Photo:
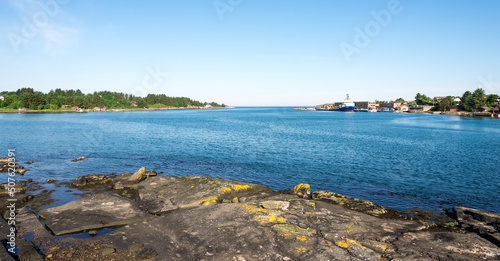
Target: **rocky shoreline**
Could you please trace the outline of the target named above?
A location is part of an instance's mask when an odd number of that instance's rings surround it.
[[[500,214],[459,207],[454,208],[453,219],[445,218],[439,222],[432,222],[423,215],[411,215],[390,210],[365,200],[356,199],[325,191],[310,191],[309,185],[301,184],[284,191],[272,191],[268,186],[199,176],[161,176],[155,171],[142,168],[134,173],[85,175],[68,182],[46,180],[54,186],[82,192],[78,199],[53,207],[45,207],[54,202],[50,195],[53,191],[39,190],[44,184],[28,180],[18,183],[15,223],[11,225],[7,197],[3,196],[0,210],[4,218],[0,220],[0,236],[5,248],[0,247],[0,260],[82,260],[469,260],[500,259]],[[17,256],[8,255],[9,232],[16,230],[15,241],[19,251]]]

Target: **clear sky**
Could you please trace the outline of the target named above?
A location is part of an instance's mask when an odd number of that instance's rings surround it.
[[[413,99],[418,92],[431,96],[462,95],[464,91],[481,87],[488,93],[500,93],[500,0],[469,1],[391,0],[369,1],[352,1],[322,0],[313,1],[257,0],[180,0],[150,1],[0,0],[0,90],[16,90],[24,86],[47,92],[54,88],[79,89],[85,92],[108,90],[141,95],[148,93],[162,93],[172,96],[185,96],[203,101],[214,101],[237,106],[254,105],[303,106],[343,100],[347,92],[355,100],[389,100],[398,98]]]

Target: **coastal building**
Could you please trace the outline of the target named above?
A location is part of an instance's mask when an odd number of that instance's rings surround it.
[[[75,111],[79,111],[81,109],[77,106],[74,106],[70,108]]]
[[[493,113],[498,114],[500,113],[500,106],[496,106],[498,107],[493,108]]]
[[[106,111],[106,107],[95,107],[94,106],[93,111]]]
[[[209,109],[213,107],[209,104],[207,104],[206,106],[205,104],[205,108]]]
[[[356,109],[361,110],[367,110],[369,108],[369,104],[371,104],[367,101],[357,101],[359,102],[354,101]]]
[[[483,107],[479,107],[477,110],[477,112],[486,112],[490,110],[490,108],[485,106],[481,106]]]
[[[68,108],[70,106],[68,105],[62,105],[61,108]]]
[[[2,96],[0,96],[0,100],[3,101],[4,101],[4,97]]]
[[[380,103],[379,105],[380,109],[384,111],[384,108],[388,109],[392,109],[393,110],[397,107],[401,105],[403,103],[390,102],[392,103]]]
[[[446,111],[453,112],[463,111],[463,109],[464,109],[462,105],[450,105],[446,107]]]
[[[457,97],[458,98],[454,98],[453,101],[456,102],[461,102],[461,99]]]
[[[408,112],[409,110],[409,106],[405,104],[401,104],[401,105],[395,107],[395,110],[401,112]]]
[[[429,111],[435,106],[427,105],[419,105],[421,106],[411,107],[410,106],[409,111],[412,112],[424,112]]]

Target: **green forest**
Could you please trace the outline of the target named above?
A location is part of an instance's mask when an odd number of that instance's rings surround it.
[[[152,108],[182,107],[193,106],[198,106],[202,107],[209,104],[213,107],[225,107],[224,104],[201,102],[184,97],[170,97],[163,94],[150,94],[145,97],[141,97],[117,92],[104,91],[85,94],[78,90],[64,90],[58,89],[52,90],[48,93],[36,91],[32,88],[21,88],[16,91],[10,92],[0,92],[0,109],[5,110],[16,110],[22,108],[26,108],[30,110],[71,110],[71,107],[77,107],[83,109],[91,109],[97,107],[105,107],[108,109],[129,109]]]

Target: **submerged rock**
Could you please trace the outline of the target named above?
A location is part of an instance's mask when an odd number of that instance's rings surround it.
[[[354,210],[371,215],[376,216],[381,216],[387,213],[387,210],[383,207],[366,200],[351,198],[346,196],[331,192],[323,191],[315,191],[311,197],[316,200],[320,200],[339,205],[348,209]]]
[[[119,226],[128,224],[134,222],[151,218],[152,216],[141,211],[135,202],[119,196],[110,194],[101,193],[79,199],[60,206],[46,209],[40,211],[40,216],[45,219],[45,224],[57,235],[61,235],[108,227]]]
[[[87,183],[87,178],[86,180],[85,176],[81,176],[77,177],[71,184],[74,186],[79,187],[85,186]]]
[[[82,156],[77,158],[76,158],[71,161],[74,162],[75,162],[87,159],[86,157]]]
[[[0,173],[9,172],[9,169],[14,169],[14,173],[16,173],[22,175],[27,171],[24,167],[16,163],[9,160],[9,158],[3,157],[5,158],[0,158]]]
[[[25,193],[27,189],[25,183],[27,182],[23,181],[14,181],[16,182],[4,183],[0,184],[0,197],[4,197],[9,196],[11,197],[18,194],[23,194]]]

